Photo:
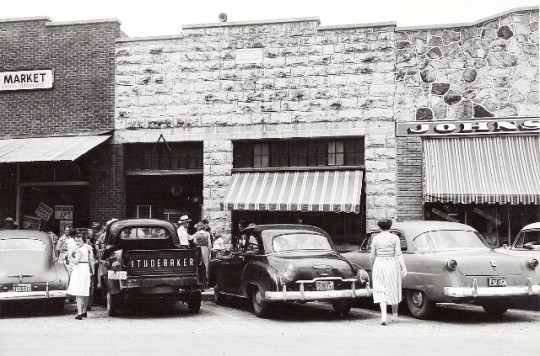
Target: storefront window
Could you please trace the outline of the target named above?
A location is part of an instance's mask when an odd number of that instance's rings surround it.
[[[127,145],[126,150],[126,171],[132,171],[155,170],[172,170],[201,169],[203,166],[203,152],[202,143],[198,142],[194,143],[172,143],[166,144],[162,143],[156,144],[137,144]]]
[[[291,167],[313,167],[336,166],[360,166],[364,164],[364,142],[363,138],[353,138],[351,139],[321,139],[299,140],[273,140],[261,142],[245,141],[240,141],[234,142],[233,153],[234,158],[233,163],[234,168]]]

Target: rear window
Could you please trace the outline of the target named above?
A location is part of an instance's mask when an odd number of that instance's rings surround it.
[[[274,237],[272,241],[273,250],[276,252],[286,251],[305,250],[332,250],[332,246],[330,244],[328,240],[325,236],[319,234],[307,233],[291,233],[289,234],[285,234]]]
[[[124,240],[144,240],[167,239],[170,237],[168,230],[161,228],[149,228],[140,227],[136,228],[123,228],[119,234],[119,237]]]
[[[45,251],[45,244],[41,240],[33,239],[0,239],[0,251],[17,250],[43,251]]]

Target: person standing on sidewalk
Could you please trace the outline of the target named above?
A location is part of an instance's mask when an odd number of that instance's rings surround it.
[[[88,264],[89,262],[89,251],[85,244],[82,236],[75,236],[76,251],[69,252],[68,258],[72,266],[73,264],[73,270],[70,279],[67,294],[75,296],[77,301],[77,309],[78,313],[75,319],[82,320],[82,318],[87,316],[85,300],[89,295],[90,285],[90,272]]]
[[[211,247],[210,234],[206,229],[206,224],[200,222],[195,225],[197,232],[193,236],[195,243],[200,250],[201,251],[202,261],[204,265],[205,271],[204,275],[205,277],[205,285],[208,280],[208,270],[211,251]]]
[[[402,254],[400,241],[398,236],[388,231],[392,225],[392,221],[386,218],[380,220],[377,224],[382,231],[374,237],[371,244],[370,257],[370,263],[372,267],[373,287],[373,295],[374,303],[379,303],[381,311],[381,324],[386,326],[387,318],[387,304],[390,304],[392,309],[392,321],[397,321],[397,317],[398,305],[402,298],[402,279],[407,273],[407,269]]]
[[[177,233],[182,247],[189,248],[193,240],[192,236],[190,236],[187,230],[191,221],[187,215],[182,215],[177,223],[181,226],[177,229]]]

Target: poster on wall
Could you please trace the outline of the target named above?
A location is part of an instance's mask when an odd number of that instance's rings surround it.
[[[22,226],[24,230],[35,230],[39,231],[41,226],[41,218],[32,216],[25,215],[23,219],[23,224]]]
[[[67,228],[71,228],[73,225],[73,221],[71,220],[60,220],[60,228],[59,226],[60,235],[62,235],[63,234],[65,229]]]
[[[36,215],[42,219],[46,221],[48,221],[52,215],[53,211],[53,209],[43,202],[40,202],[39,206],[38,207],[35,212]]]
[[[55,219],[60,220],[73,220],[73,205],[55,205]]]

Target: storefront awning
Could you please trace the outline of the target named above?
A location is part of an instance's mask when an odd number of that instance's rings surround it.
[[[522,204],[540,204],[540,136],[507,136],[502,137],[479,137],[436,139],[424,139],[424,202],[441,202],[489,204],[499,203]]]
[[[232,181],[223,204],[223,209],[236,210],[292,211],[335,212],[360,213],[363,176],[363,171],[355,170],[351,171],[304,171],[282,172],[262,172],[234,173]]]
[[[37,162],[66,161],[73,161],[95,147],[102,143],[110,137],[109,135],[103,135],[99,136],[82,136],[60,137],[33,138],[0,140],[0,163],[14,163]]]

